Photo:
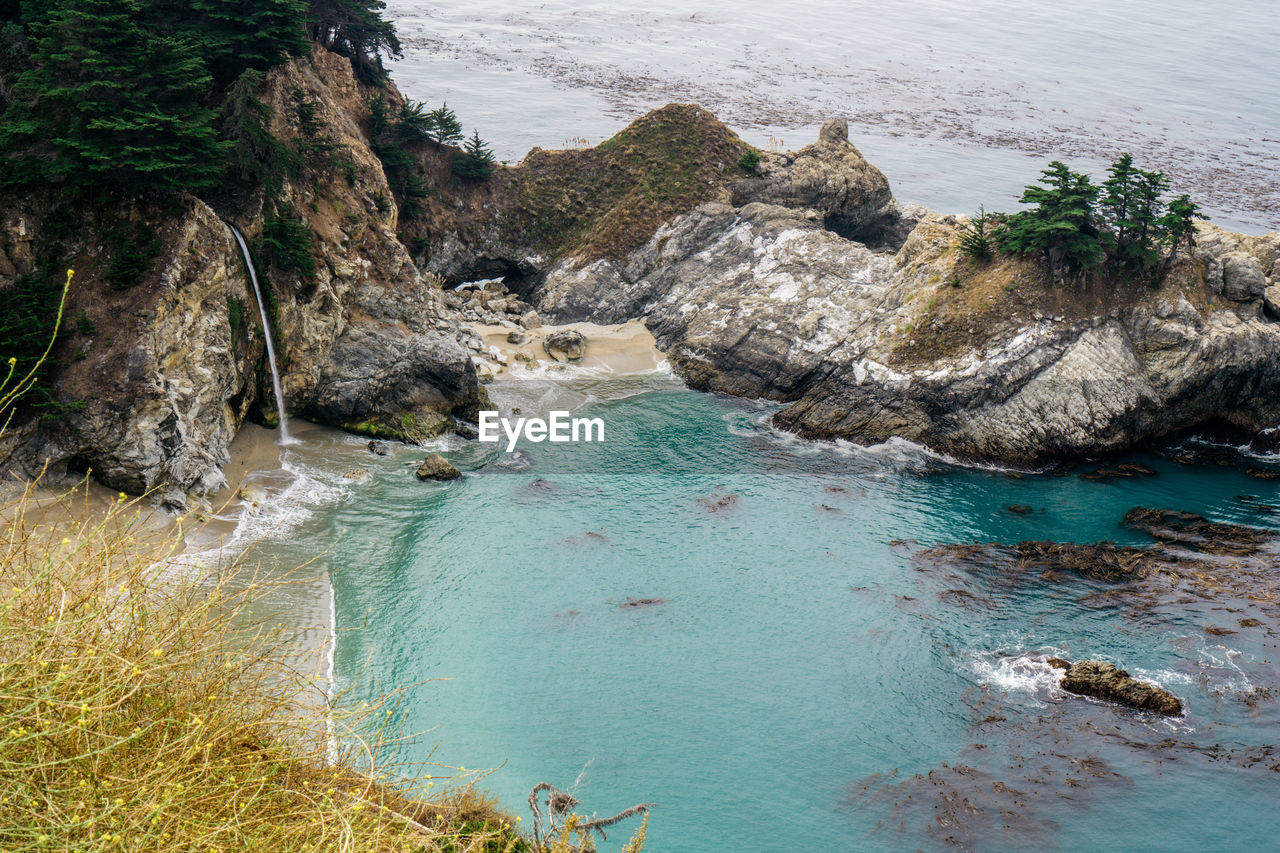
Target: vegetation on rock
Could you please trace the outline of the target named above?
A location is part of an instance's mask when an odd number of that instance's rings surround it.
[[[237,0],[30,0],[0,4],[0,24],[5,50],[0,67],[0,185],[31,187],[46,184],[83,191],[133,197],[154,193],[201,192],[215,188],[226,176],[271,189],[282,175],[297,170],[297,158],[266,130],[272,113],[255,97],[266,71],[293,56],[306,56],[311,49],[308,33],[326,47],[350,58],[359,77],[369,82],[383,82],[382,54],[398,55],[399,46],[392,25],[380,16],[385,4],[371,0],[274,0],[250,3]]]
[[[1074,172],[1060,161],[1053,161],[1041,174],[1038,184],[1027,186],[1019,201],[1031,207],[1012,214],[989,214],[982,210],[960,231],[960,248],[968,258],[981,262],[993,260],[996,249],[1008,255],[1037,257],[1055,278],[1080,281],[1102,272],[1118,280],[1158,283],[1168,271],[1181,247],[1189,251],[1194,244],[1194,220],[1200,211],[1186,194],[1165,202],[1168,181],[1161,172],[1137,169],[1130,154],[1124,154],[1108,168],[1108,178],[1099,186],[1086,174]]]

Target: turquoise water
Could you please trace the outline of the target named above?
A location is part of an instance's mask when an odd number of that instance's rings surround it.
[[[581,412],[605,418],[605,444],[524,445],[514,458],[473,443],[446,451],[468,476],[450,484],[420,484],[406,465],[422,454],[405,447],[375,458],[355,439],[330,433],[305,434],[297,465],[321,480],[360,464],[371,474],[258,552],[264,559],[287,559],[337,541],[320,562],[332,576],[337,618],[336,681],[352,701],[403,685],[406,730],[426,733],[398,748],[395,758],[493,770],[481,783],[519,815],[535,782],[576,788],[584,809],[606,815],[640,801],[655,801],[648,848],[656,851],[978,849],[1265,850],[1280,830],[1278,757],[1247,766],[1255,748],[1276,743],[1276,698],[1257,691],[1278,687],[1274,603],[1171,598],[1141,609],[1130,596],[1090,596],[1107,588],[1079,578],[1053,583],[1034,574],[1012,584],[985,572],[923,558],[920,548],[937,543],[1027,539],[1149,541],[1118,523],[1134,505],[1185,509],[1222,521],[1275,525],[1257,504],[1280,503],[1280,488],[1234,471],[1183,467],[1159,456],[1144,458],[1159,477],[1099,483],[1068,476],[1026,476],[956,467],[904,442],[864,449],[801,443],[768,429],[766,407],[685,390],[659,377],[490,386],[499,401],[587,400]],[[1190,709],[1183,720],[1161,721],[1057,692],[1032,652],[1106,658],[1172,689]],[[1252,614],[1266,625],[1222,637],[1204,633]],[[648,597],[662,603],[621,606]]]

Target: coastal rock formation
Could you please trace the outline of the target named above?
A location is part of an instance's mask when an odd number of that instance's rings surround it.
[[[222,485],[220,469],[229,459],[228,448],[249,408],[261,397],[258,369],[265,348],[259,331],[248,325],[257,312],[231,232],[206,205],[189,198],[157,229],[160,255],[147,279],[126,291],[114,291],[94,274],[107,262],[103,246],[72,241],[57,246],[77,269],[68,298],[62,343],[54,355],[65,360],[51,384],[57,418],[19,414],[0,437],[0,462],[19,475],[35,477],[51,462],[50,477],[67,465],[75,475],[89,471],[109,487],[136,493],[159,488],[165,501],[181,506],[187,491],[204,492]],[[36,198],[4,204],[0,232],[16,275],[35,274],[37,255],[53,248],[41,238],[48,207]],[[88,217],[70,232],[77,235],[94,227]],[[139,222],[148,211],[140,207],[129,212]],[[0,287],[16,285],[0,279]]]
[[[77,268],[51,383],[57,418],[24,412],[0,438],[0,466],[30,476],[49,465],[50,474],[87,471],[112,488],[138,493],[155,489],[167,503],[180,507],[222,485],[229,444],[246,417],[274,418],[270,376],[263,361],[264,334],[243,261],[224,218],[234,221],[254,245],[269,217],[291,209],[313,241],[314,276],[278,268],[258,253],[280,359],[286,409],[293,414],[379,436],[416,439],[452,428],[457,418],[472,418],[485,397],[463,341],[468,335],[458,314],[445,306],[435,278],[421,273],[396,235],[397,211],[379,161],[369,147],[363,126],[370,94],[354,77],[349,60],[318,48],[312,57],[278,67],[268,77],[261,97],[273,109],[273,135],[303,147],[308,135],[323,132],[326,149],[344,154],[311,164],[280,188],[273,213],[260,187],[252,197],[220,199],[220,214],[204,202],[187,196],[175,204],[137,203],[100,211],[66,211],[53,196],[34,194],[0,204],[0,288],[12,287],[19,276],[37,274],[53,257],[56,266]],[[157,254],[137,283],[120,290],[103,280],[116,251],[109,238],[122,221],[156,231]],[[307,123],[300,120],[298,104],[312,107]]]
[[[461,472],[441,455],[436,452],[426,457],[416,470],[415,475],[420,480],[429,480],[445,481],[461,478]]]
[[[542,342],[545,352],[553,359],[561,362],[581,360],[585,353],[587,339],[582,333],[575,330],[566,329],[553,332],[545,337]]]
[[[773,161],[750,192],[734,184],[733,203],[709,202],[659,228],[647,243],[622,260],[560,261],[532,295],[542,313],[560,321],[615,323],[642,317],[679,373],[694,388],[789,402],[773,423],[806,437],[879,443],[896,435],[966,459],[1026,466],[1121,451],[1196,430],[1254,432],[1280,423],[1280,325],[1263,306],[1266,279],[1277,274],[1280,234],[1249,238],[1202,224],[1199,250],[1177,263],[1161,288],[1077,292],[1053,284],[1030,262],[1006,259],[979,266],[962,259],[956,245],[961,218],[903,209],[830,122],[794,176]],[[890,239],[901,226],[911,229],[899,246]]]
[[[1103,661],[1087,660],[1071,663],[1059,685],[1066,691],[1080,695],[1088,696],[1119,704],[1138,710],[1149,711],[1168,716],[1176,716],[1182,714],[1182,705],[1179,699],[1167,690],[1133,678],[1129,673]]]
[[[885,208],[893,200],[888,181],[880,170],[866,161],[856,147],[849,142],[847,121],[835,118],[822,125],[818,141],[794,153],[765,156],[756,168],[756,177],[735,183],[731,187],[733,205],[738,207],[759,203],[816,211],[831,230],[851,237],[865,233],[885,215]]]

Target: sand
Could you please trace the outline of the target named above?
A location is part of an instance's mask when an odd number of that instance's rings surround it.
[[[588,339],[584,357],[572,366],[619,374],[647,373],[658,369],[665,360],[652,335],[640,320],[633,320],[623,324],[604,326],[591,323],[576,323],[525,330],[509,325],[474,325],[473,329],[479,335],[490,354],[480,368],[482,373],[488,368],[495,379],[517,378],[522,369],[554,369],[558,363],[547,354],[543,347],[543,339],[550,333],[567,329],[581,332]],[[518,345],[509,343],[506,336],[513,331],[519,331],[527,337],[526,343]]]

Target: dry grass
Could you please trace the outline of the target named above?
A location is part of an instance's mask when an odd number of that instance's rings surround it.
[[[463,784],[428,802],[412,797],[413,781],[391,782],[377,759],[386,738],[395,736],[395,698],[351,711],[327,710],[311,680],[282,663],[277,631],[248,621],[245,610],[254,597],[271,593],[269,585],[208,579],[207,574],[174,570],[180,533],[146,536],[140,502],[122,497],[103,515],[59,526],[33,505],[29,488],[5,513],[0,559],[0,850],[514,851],[529,848],[493,804]],[[328,735],[331,724],[344,748],[334,756]]]

